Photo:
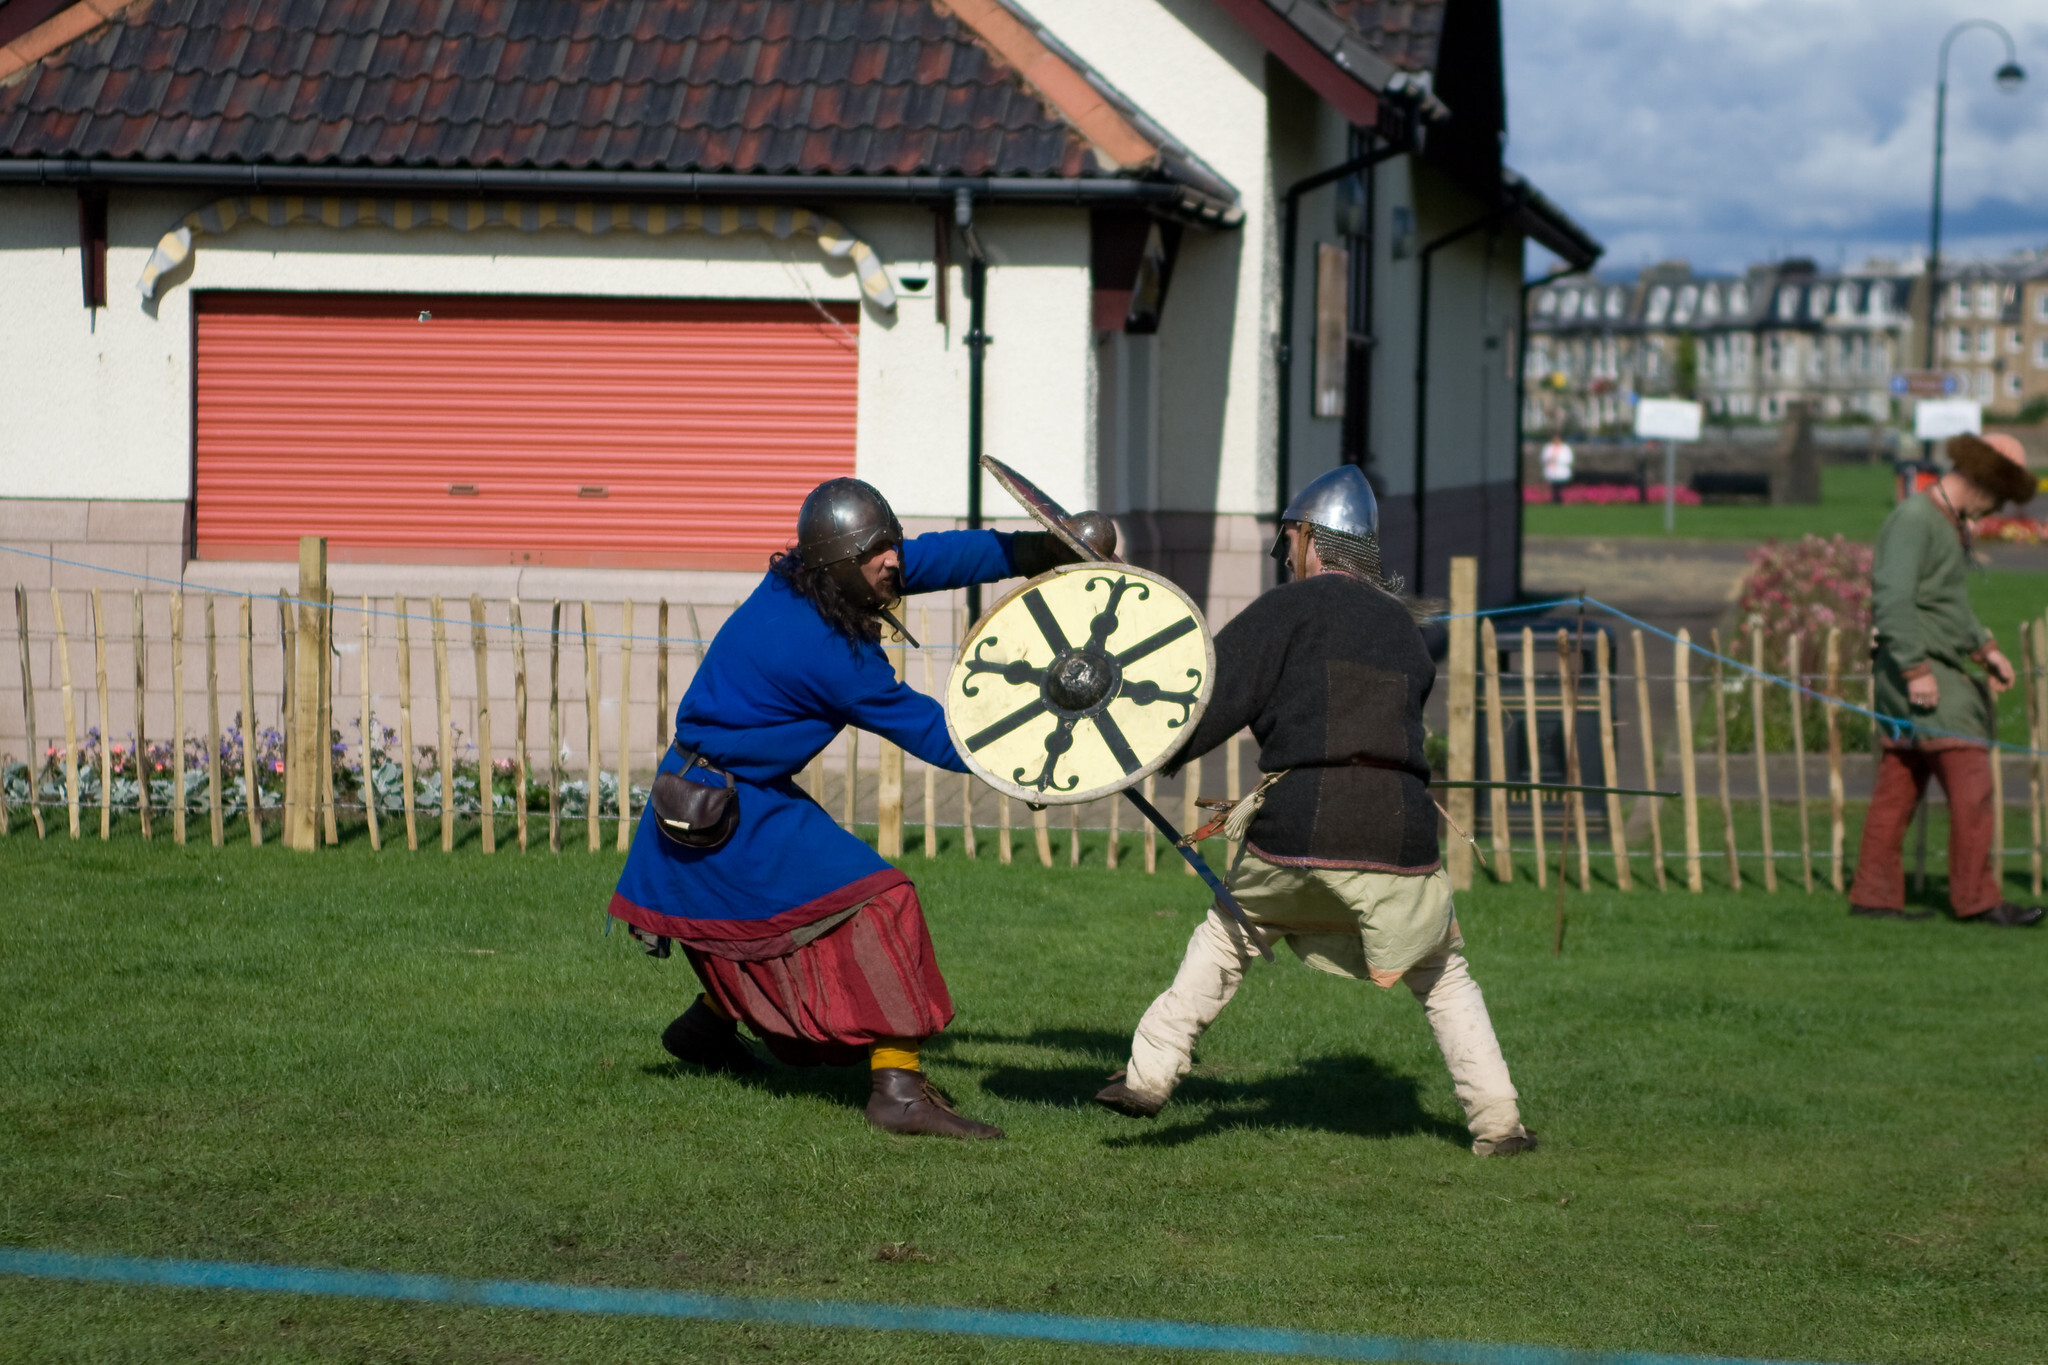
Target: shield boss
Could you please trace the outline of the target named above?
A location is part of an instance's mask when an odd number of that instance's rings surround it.
[[[1214,669],[1214,648],[1199,609],[1176,585],[1152,572],[1123,564],[1081,563],[1061,567],[1010,593],[981,620],[949,676],[944,702],[949,733],[971,769],[999,791],[1037,805],[1078,803],[1121,791],[1155,771],[1184,739],[1207,705]]]

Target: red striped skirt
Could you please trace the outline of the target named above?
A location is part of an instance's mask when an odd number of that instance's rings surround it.
[[[875,896],[847,921],[783,956],[756,960],[736,960],[684,948],[711,1001],[748,1025],[778,1059],[790,1065],[853,1065],[865,1060],[867,1046],[886,1038],[924,1038],[944,1028],[954,1011],[913,885],[904,881]]]

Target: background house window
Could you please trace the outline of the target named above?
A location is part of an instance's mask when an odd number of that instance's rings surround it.
[[[1979,328],[1977,343],[1977,356],[1982,359],[1990,359],[1994,356],[1996,348],[1996,340],[1995,329],[1990,327]]]
[[[1683,325],[1691,320],[1697,308],[1699,291],[1696,285],[1685,285],[1679,289],[1673,317],[1674,323]]]
[[[2008,354],[2018,354],[2022,348],[2020,331],[2016,328],[2006,330],[2006,340],[2005,348]]]
[[[1718,317],[1720,313],[1720,295],[1718,289],[1709,285],[1703,292],[1700,301],[1700,316],[1704,319],[1710,320]]]
[[[1660,325],[1665,322],[1672,300],[1672,292],[1668,286],[1658,285],[1651,290],[1646,313],[1646,321],[1652,325]]]
[[[2021,377],[2016,373],[2011,373],[2004,376],[2004,385],[2007,396],[2017,398],[2022,394],[2022,384]]]
[[[1738,282],[1731,287],[1729,295],[1729,310],[1732,315],[1746,315],[1751,307],[1746,284]]]
[[[1556,293],[1550,290],[1544,290],[1537,295],[1535,313],[1540,317],[1552,317],[1557,311],[1558,301]]]
[[[1967,358],[1969,354],[1969,337],[1968,330],[1962,327],[1952,327],[1950,331],[1950,352],[1953,357],[1959,359]]]
[[[1780,290],[1777,297],[1777,309],[1780,320],[1789,322],[1796,320],[1800,296],[1800,291],[1795,288],[1788,287]]]
[[[1614,320],[1620,320],[1624,315],[1626,304],[1626,292],[1618,287],[1609,291],[1606,298],[1605,309],[1607,318]]]
[[[1993,375],[1988,371],[1977,371],[1975,377],[1975,386],[1977,395],[1980,401],[1989,401],[1993,395]]]
[[[1951,285],[1945,310],[1952,315],[1961,315],[1967,312],[1966,295],[1964,285],[1960,282],[1956,282]]]
[[[1579,305],[1579,294],[1575,291],[1561,293],[1559,300],[1558,316],[1561,321],[1570,321],[1577,317]]]
[[[2048,335],[2036,339],[2033,355],[2033,365],[2037,368],[2048,368]]]
[[[1979,316],[1988,317],[1996,316],[1998,309],[1998,290],[1996,285],[1991,283],[1982,283],[1977,286],[1976,293],[1977,312]]]
[[[2034,291],[2034,315],[2037,321],[2048,322],[2048,287]]]

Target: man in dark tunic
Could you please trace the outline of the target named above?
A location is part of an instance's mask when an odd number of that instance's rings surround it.
[[[911,880],[834,820],[791,779],[847,725],[857,725],[948,771],[967,771],[948,737],[941,705],[899,681],[879,641],[886,604],[902,596],[1039,573],[1075,557],[1048,533],[938,532],[907,540],[882,494],[856,479],[836,479],[813,490],[800,513],[796,549],[774,557],[767,577],[717,633],[677,710],[674,741],[658,770],[707,787],[733,786],[738,804],[737,826],[716,847],[689,847],[661,832],[659,791],[644,815],[609,910],[657,957],[679,942],[704,988],[696,1003],[668,1027],[662,1042],[680,1060],[719,1071],[745,1074],[763,1064],[736,1032],[741,1020],[786,1064],[871,1064],[870,1123],[891,1132],[998,1139],[1001,1129],[960,1116],[921,1073],[919,1044],[949,1023],[953,1008]]]
[[[1283,938],[1309,967],[1388,988],[1403,981],[1421,1004],[1447,1063],[1479,1155],[1507,1155],[1533,1147],[1480,991],[1467,969],[1438,843],[1438,810],[1429,792],[1422,709],[1436,674],[1414,619],[1379,565],[1376,499],[1360,470],[1345,465],[1309,484],[1288,507],[1274,552],[1294,578],[1259,597],[1216,635],[1216,682],[1207,710],[1174,762],[1185,764],[1248,727],[1261,747],[1259,766],[1267,775],[1229,881],[1234,896],[1267,944]],[[1257,947],[1214,906],[1193,934],[1175,981],[1148,1009],[1137,1028],[1128,1065],[1097,1098],[1103,1105],[1138,1118],[1156,1114],[1188,1071],[1195,1042],[1233,996]]]

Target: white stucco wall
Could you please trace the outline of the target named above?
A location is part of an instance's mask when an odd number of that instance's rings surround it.
[[[157,301],[146,306],[133,286],[158,238],[205,196],[117,192],[109,211],[108,308],[82,307],[75,198],[70,192],[35,190],[0,195],[0,276],[10,284],[0,323],[5,422],[0,422],[0,498],[182,500],[190,495],[192,298],[196,289],[251,289],[857,301],[860,295],[849,266],[825,258],[807,238],[607,235],[545,232],[240,227],[221,237],[200,237],[190,264],[168,276]],[[986,215],[982,229],[993,256],[987,408],[990,449],[1025,467],[1056,495],[1085,504],[1094,440],[1086,214],[1076,209]],[[882,486],[905,516],[959,517],[966,506],[967,311],[956,268],[950,329],[937,325],[934,287],[904,292],[893,315],[866,305],[861,322],[858,473]],[[878,250],[894,276],[932,276],[932,221],[925,209],[861,206],[840,216]],[[999,495],[987,503],[991,516],[1014,511]]]
[[[1262,46],[1209,0],[1032,0],[1030,12],[1120,91],[1235,186],[1243,197],[1244,223],[1238,230],[1186,229],[1159,331],[1159,510],[1255,514],[1271,503],[1273,387],[1270,339],[1276,318],[1277,278],[1266,127],[1266,57]]]

